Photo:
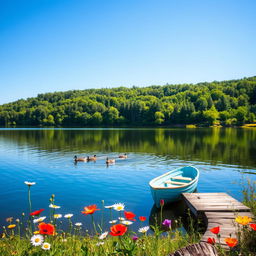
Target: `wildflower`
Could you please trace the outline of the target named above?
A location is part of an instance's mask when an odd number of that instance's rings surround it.
[[[38,218],[33,220],[33,223],[38,223],[44,221],[46,218],[46,216],[42,216],[44,217],[40,217]]]
[[[35,185],[36,183],[35,182],[31,182],[25,181],[24,183],[29,186]]]
[[[97,209],[97,206],[95,205],[90,205],[86,207],[84,207],[84,211],[82,211],[83,214],[88,215],[88,214],[92,214],[96,211],[101,209]]]
[[[117,203],[113,205],[114,210],[119,211],[123,211],[125,207],[126,206],[122,203]]]
[[[20,219],[17,218],[15,221],[18,223],[20,222]]]
[[[38,225],[38,226],[40,234],[53,235],[54,235],[55,231],[55,229],[54,225],[50,224],[47,224],[43,222]]]
[[[110,235],[115,236],[121,236],[125,234],[127,230],[127,227],[125,225],[121,224],[117,224],[115,225],[111,227],[110,226],[111,233],[110,231]]]
[[[34,231],[33,234],[39,234],[41,233],[37,230],[38,231]]]
[[[138,240],[138,236],[134,235],[132,238],[133,241],[137,241]]]
[[[79,227],[82,226],[82,223],[78,222],[74,224],[76,225],[75,226]]]
[[[107,237],[108,233],[109,232],[106,232],[102,233],[99,237],[99,239],[103,240],[104,239]]]
[[[54,217],[56,219],[62,218],[62,214],[54,214],[53,218]]]
[[[242,225],[246,225],[250,223],[252,220],[250,217],[246,216],[238,216],[235,220],[236,222]]]
[[[70,218],[74,215],[72,214],[65,214],[64,217],[69,219]]]
[[[170,228],[171,226],[171,220],[167,219],[165,219],[162,223],[163,226]]]
[[[128,220],[123,220],[125,221],[120,222],[125,225],[129,225],[133,224],[133,222]]]
[[[125,218],[128,220],[135,221],[134,217],[136,216],[134,213],[130,212],[124,211]]]
[[[45,210],[43,209],[41,209],[30,213],[30,216],[35,216],[40,215],[41,212]]]
[[[256,231],[256,224],[250,224],[250,227],[254,230]]]
[[[61,207],[53,204],[50,204],[49,206],[50,208],[59,209]]]
[[[215,239],[214,238],[210,238],[210,236],[207,240],[207,243],[209,243],[213,245],[216,243]]]
[[[142,216],[139,216],[139,220],[143,222],[146,220],[146,217]]]
[[[218,226],[216,227],[210,229],[210,230],[212,233],[217,235],[217,233],[218,235],[220,231],[220,227]]]
[[[50,244],[45,242],[45,244],[44,242],[41,248],[45,250],[50,250],[51,245]]]
[[[36,235],[32,236],[30,240],[33,246],[39,246],[43,243],[44,239],[42,235]]]
[[[104,244],[104,242],[100,242],[96,243],[96,246],[100,246]]]
[[[117,222],[117,220],[112,220],[108,222],[111,224],[113,224]]]
[[[110,206],[103,206],[107,209],[112,209],[113,207],[113,205],[108,205]]]
[[[8,217],[7,219],[6,217],[6,222],[10,222],[10,224],[13,220],[13,217]]]
[[[149,226],[144,226],[146,227],[139,228],[138,232],[146,234],[145,233],[149,230]]]
[[[124,221],[126,219],[122,217],[118,217],[118,218],[120,221]]]
[[[230,247],[233,247],[237,245],[238,241],[236,238],[225,238],[225,240],[226,244]]]
[[[7,227],[8,229],[12,229],[16,227],[16,225],[14,224],[9,225]]]
[[[164,206],[164,200],[162,198],[160,201],[160,206]]]

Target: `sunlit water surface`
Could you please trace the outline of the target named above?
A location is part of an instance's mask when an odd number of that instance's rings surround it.
[[[81,211],[85,205],[96,204],[102,210],[102,199],[106,206],[118,202],[124,203],[126,210],[135,212],[137,216],[145,216],[149,219],[154,203],[151,197],[148,183],[153,178],[173,169],[191,164],[200,170],[200,177],[198,185],[198,192],[227,192],[238,200],[242,200],[241,188],[241,180],[251,179],[256,181],[256,130],[226,129],[132,129],[0,129],[0,199],[1,203],[0,220],[1,226],[6,225],[5,218],[12,216],[19,219],[21,212],[28,213],[27,188],[23,181],[33,181],[37,184],[31,188],[32,194],[32,206],[33,210],[44,208],[47,216],[49,208],[49,198],[54,193],[56,197],[56,204],[62,206],[57,212],[63,214],[74,213],[73,221],[82,223],[89,228],[90,216],[82,216]],[[74,155],[85,156],[94,154],[98,157],[96,162],[79,162],[75,165],[73,159]],[[108,167],[105,163],[106,157],[115,158],[117,163]],[[122,160],[117,158],[119,154],[124,152],[128,153],[128,159]],[[100,221],[102,211],[95,214],[96,219]],[[105,217],[109,218],[109,212],[105,209]],[[134,224],[136,229],[139,224]]]

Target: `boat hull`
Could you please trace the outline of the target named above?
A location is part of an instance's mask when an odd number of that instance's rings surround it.
[[[189,166],[190,167],[185,167],[174,170],[165,174],[154,179],[149,183],[150,185],[152,197],[155,203],[156,207],[160,208],[160,200],[164,200],[165,203],[168,203],[177,201],[181,199],[181,194],[184,193],[193,193],[197,188],[198,181],[199,177],[199,172],[196,168]],[[186,175],[186,177],[190,177],[190,173],[192,173],[191,178],[193,180],[185,185],[181,186],[166,187],[163,185],[166,180],[170,180],[172,178],[176,176],[182,176],[185,171]]]

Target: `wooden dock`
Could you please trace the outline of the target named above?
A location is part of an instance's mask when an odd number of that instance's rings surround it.
[[[216,235],[211,233],[210,229],[217,226],[220,226],[220,233],[221,237],[220,241],[222,248],[228,248],[224,240],[226,238],[232,236],[233,238],[237,238],[236,234],[237,232],[236,228],[235,219],[238,215],[245,216],[254,217],[250,212],[250,208],[244,205],[232,197],[225,193],[182,193],[183,196],[188,206],[194,215],[197,217],[201,216],[202,217],[207,228],[204,234],[201,239],[202,242],[206,242],[209,237],[215,237],[216,240]]]

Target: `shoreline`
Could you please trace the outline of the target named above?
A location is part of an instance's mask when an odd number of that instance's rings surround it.
[[[201,124],[196,125],[194,124],[180,124],[169,126],[119,126],[72,126],[74,125],[68,126],[0,126],[0,129],[180,129],[180,128],[184,129],[188,129],[209,128],[256,128],[256,123],[247,123],[249,124],[244,124],[240,126],[224,126],[220,125],[212,126],[205,126]]]

